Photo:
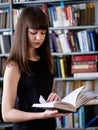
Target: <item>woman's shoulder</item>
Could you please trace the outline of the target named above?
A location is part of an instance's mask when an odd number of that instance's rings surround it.
[[[7,63],[6,68],[7,69],[9,69],[13,71],[13,72],[17,72],[20,73],[19,67],[18,63],[14,61],[11,61]]]

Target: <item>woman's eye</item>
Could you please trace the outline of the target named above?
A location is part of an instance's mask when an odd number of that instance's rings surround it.
[[[37,34],[37,32],[30,32],[29,30],[29,33],[33,35]]]
[[[45,32],[40,33],[43,35],[44,35],[47,33]]]

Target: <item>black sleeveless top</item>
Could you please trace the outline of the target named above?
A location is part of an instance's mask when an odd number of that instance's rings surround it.
[[[38,60],[40,61],[29,61],[29,66],[32,72],[32,74],[33,75],[29,76],[25,73],[21,73],[21,75],[18,86],[17,95],[18,95],[17,98],[16,108],[23,111],[30,112],[40,112],[44,110],[39,109],[35,108],[37,109],[31,107],[33,103],[38,103],[39,101],[39,96],[42,95],[46,100],[47,98],[51,92],[52,91],[53,77],[49,72],[44,63],[42,59]],[[15,123],[14,124],[13,130],[55,130],[56,125],[55,118],[51,118],[47,119],[44,119],[28,121],[25,122]]]

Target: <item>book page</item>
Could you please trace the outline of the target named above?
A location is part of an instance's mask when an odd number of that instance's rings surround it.
[[[62,99],[62,102],[66,102],[71,104],[75,106],[76,106],[76,101],[79,94],[84,87],[83,85],[82,87],[80,87],[77,89],[76,89],[70,93],[65,97]]]
[[[48,102],[40,103],[36,103],[32,105],[33,107],[46,108],[54,108],[54,104],[58,101],[51,101],[53,102]]]

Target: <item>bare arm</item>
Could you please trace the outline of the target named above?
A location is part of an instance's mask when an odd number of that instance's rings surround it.
[[[17,90],[18,83],[20,78],[20,73],[17,65],[11,66],[13,65],[7,65],[4,75],[3,93],[2,102],[2,116],[5,122],[19,122],[32,120],[41,119],[49,118],[54,117],[61,116],[61,114],[59,114],[57,110],[52,111],[48,110],[47,110],[44,112],[39,112],[35,113],[31,112],[26,112],[15,109],[15,105]]]

